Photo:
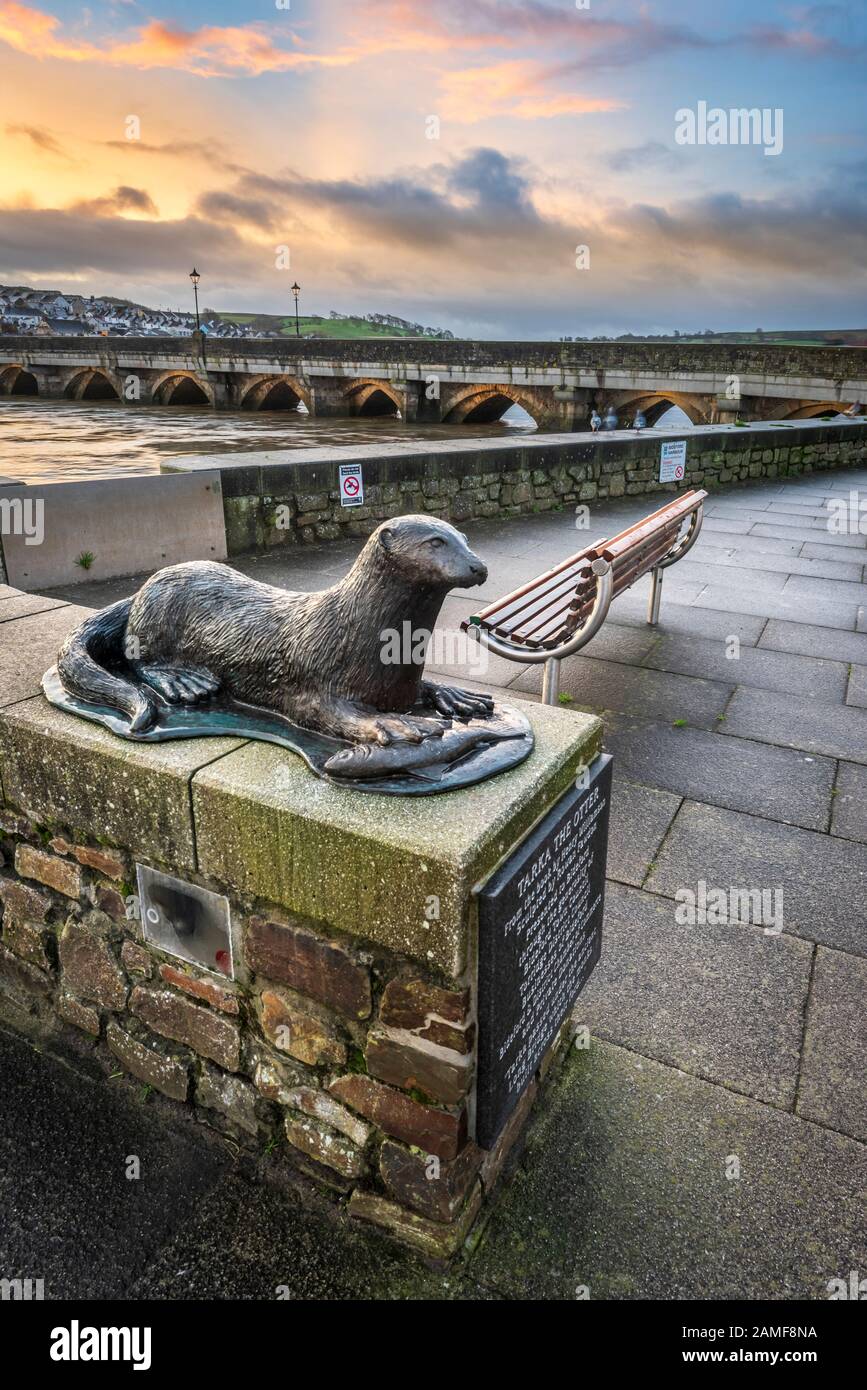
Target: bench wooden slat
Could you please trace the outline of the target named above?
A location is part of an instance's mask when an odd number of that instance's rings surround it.
[[[659,564],[675,546],[683,524],[701,505],[707,494],[702,490],[691,490],[609,539],[603,538],[496,601],[462,622],[461,627],[481,626],[502,640],[531,649],[554,648],[570,637],[589,615],[595,602],[597,581],[590,568],[597,558],[609,560],[612,572],[612,597],[616,597]]]
[[[667,505],[604,543],[600,552],[606,559],[612,560],[636,542],[642,539],[670,519],[682,520],[695,509],[698,493],[694,490],[684,494],[675,502]]]
[[[488,605],[469,620],[479,625],[487,626],[503,634],[508,633],[510,621],[528,605],[549,592],[553,594],[564,584],[573,579],[577,580],[582,569],[588,568],[592,561],[600,556],[613,561],[634,542],[650,537],[666,522],[680,521],[695,508],[690,502],[695,493],[687,493],[611,539],[602,538],[526,584]]]
[[[488,605],[470,620],[485,625],[493,616],[506,617],[505,611],[517,606],[520,600],[528,595],[532,596],[538,591],[557,584],[573,573],[577,573],[582,565],[590,564],[598,556],[597,547],[605,544],[605,537],[592,546],[578,552],[560,564]]]
[[[542,609],[560,603],[568,605],[576,586],[582,582],[582,575],[589,575],[593,557],[582,560],[578,566],[565,572],[547,585],[532,589],[486,618],[485,625],[496,631],[508,631]]]
[[[576,592],[567,610],[549,615],[547,621],[537,623],[532,629],[518,629],[511,631],[508,635],[510,641],[533,648],[555,646],[568,638],[590,613],[595,599],[595,578],[592,584],[586,585]],[[621,569],[613,597],[623,593],[635,582],[646,574],[656,561],[664,557],[671,547],[671,540],[667,537],[664,542],[645,555],[643,560]]]
[[[585,606],[589,612],[595,593],[596,578],[589,573],[583,581],[579,580],[557,604],[543,604],[539,608],[521,613],[517,622],[497,623],[493,630],[498,635],[519,643],[532,645],[544,642],[552,624],[559,617],[563,626],[575,628],[570,616]],[[680,524],[676,521],[661,531],[653,534],[633,549],[618,557],[613,564],[614,576],[614,597],[623,592],[654,562],[666,554],[676,538]]]

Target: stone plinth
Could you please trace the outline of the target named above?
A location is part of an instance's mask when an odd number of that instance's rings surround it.
[[[5,800],[0,810],[2,933],[0,944],[0,1012],[6,1021],[74,1057],[125,1072],[276,1163],[291,1163],[334,1193],[348,1217],[379,1225],[428,1255],[446,1257],[464,1241],[528,1115],[549,1057],[492,1151],[474,1143],[474,1092],[477,1042],[474,891],[521,841],[600,749],[601,723],[591,716],[516,701],[533,724],[537,748],[525,763],[479,786],[435,797],[393,799],[323,784],[292,752],[236,739],[198,739],[155,745],[133,745],[49,706],[29,685],[6,704],[0,665],[0,772]],[[147,942],[139,917],[135,864],[148,865],[229,899],[235,978],[189,963]],[[44,629],[44,667],[52,663],[57,646],[56,622]],[[40,642],[38,619],[29,618],[31,639]]]
[[[298,757],[263,744],[249,743],[232,755],[219,758],[195,774],[192,786],[199,868],[206,874],[304,916],[329,922],[339,930],[409,956],[452,977],[460,976],[468,961],[470,924],[468,906],[471,891],[573,781],[577,764],[599,750],[599,724],[586,716],[515,701],[531,719],[536,739],[535,753],[521,766],[465,791],[424,798],[382,797],[335,787],[313,777]],[[438,899],[438,920],[426,916],[432,898]]]

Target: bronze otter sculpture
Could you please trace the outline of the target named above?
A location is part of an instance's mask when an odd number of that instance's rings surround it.
[[[325,592],[292,592],[251,579],[228,566],[207,560],[182,563],[158,571],[131,597],[90,616],[68,637],[58,655],[57,672],[64,691],[82,701],[127,715],[129,736],[142,736],[159,718],[161,705],[191,707],[221,699],[278,715],[305,729],[354,744],[391,745],[441,737],[454,721],[488,720],[495,706],[492,697],[422,679],[423,659],[382,660],[383,637],[409,622],[413,630],[431,634],[448,590],[480,585],[488,573],[461,533],[445,521],[422,515],[406,515],[382,524],[372,533],[347,576]]]

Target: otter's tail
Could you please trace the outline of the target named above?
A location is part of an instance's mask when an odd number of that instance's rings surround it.
[[[126,599],[110,606],[84,620],[67,638],[58,654],[57,669],[63,686],[71,694],[89,703],[107,706],[125,713],[130,718],[130,732],[141,732],[150,727],[156,717],[156,706],[149,692],[121,673],[126,664],[123,642],[132,600]]]

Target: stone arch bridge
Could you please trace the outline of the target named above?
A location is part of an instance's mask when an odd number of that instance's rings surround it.
[[[305,409],[316,417],[393,416],[409,421],[460,425],[495,422],[514,404],[523,406],[541,428],[559,430],[586,429],[591,411],[613,405],[625,426],[640,407],[652,426],[671,405],[679,405],[696,425],[728,420],[800,419],[859,408],[867,398],[867,348],[720,344],[488,342],[420,339],[322,340],[221,340],[194,335],[183,339],[30,336],[0,338],[0,394],[83,400],[115,399],[129,405],[190,406],[261,411]]]

